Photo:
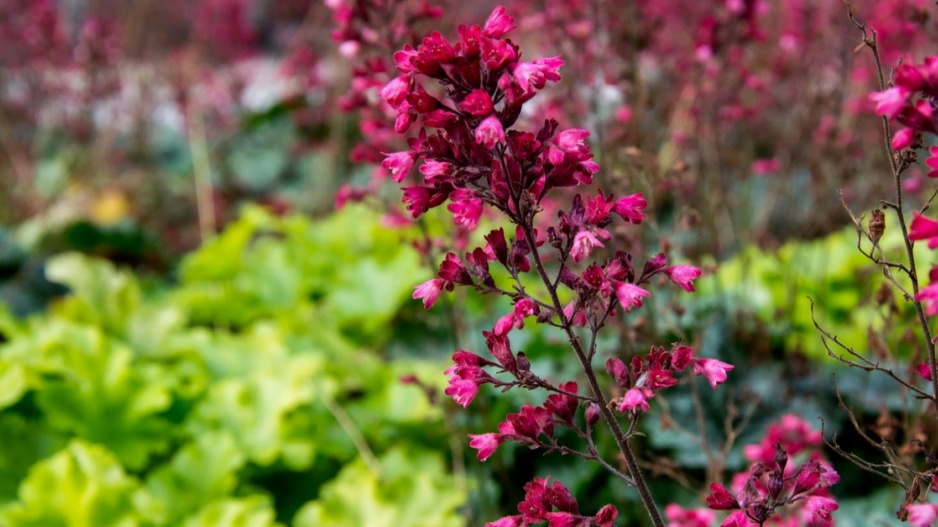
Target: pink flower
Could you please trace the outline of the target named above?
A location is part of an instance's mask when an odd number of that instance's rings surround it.
[[[431,159],[427,159],[420,167],[419,170],[425,177],[425,181],[429,184],[435,183],[438,177],[450,175],[450,164],[446,162],[442,162]]]
[[[634,307],[642,307],[642,297],[650,296],[649,292],[638,286],[630,283],[622,282],[616,283],[616,295],[621,306],[628,312]]]
[[[516,27],[512,17],[506,14],[506,9],[502,6],[498,6],[493,11],[488,18],[483,28],[483,35],[492,38],[499,38]]]
[[[898,116],[897,120],[901,123],[915,130],[934,133],[938,133],[938,127],[935,122],[933,113],[934,113],[932,105],[928,102],[924,100],[918,100],[915,105],[905,110]]]
[[[744,511],[738,510],[730,514],[719,527],[756,527],[758,524],[750,520]]]
[[[912,527],[930,527],[938,517],[938,505],[930,504],[914,504],[906,505],[905,508],[909,515],[907,520]]]
[[[405,178],[413,166],[417,155],[412,151],[405,151],[388,154],[383,154],[387,157],[382,161],[382,166],[391,172],[392,178],[399,183]]]
[[[832,520],[831,513],[839,508],[837,502],[832,498],[824,496],[808,496],[805,502],[806,509],[810,516],[809,524],[813,527],[827,526],[831,525]]]
[[[543,515],[543,519],[548,521],[548,527],[577,527],[582,524],[580,520],[584,519],[578,514],[570,512],[548,512]]]
[[[514,516],[507,516],[499,519],[493,522],[489,522],[485,524],[485,527],[522,527],[524,524],[521,515],[516,515]]]
[[[607,360],[606,365],[607,372],[613,377],[617,385],[621,387],[628,387],[630,383],[629,378],[628,370],[622,360],[612,357]]]
[[[394,53],[393,55],[398,71],[405,74],[415,72],[416,70],[411,60],[413,58],[417,55],[417,51],[413,49],[410,45],[405,45],[403,49]]]
[[[691,509],[686,509],[675,503],[671,503],[666,506],[664,511],[666,519],[669,521],[668,527],[710,527],[716,519],[716,514],[709,510],[701,508]]]
[[[462,225],[471,230],[475,229],[483,211],[483,203],[481,199],[476,198],[473,191],[466,189],[459,189],[451,195],[451,202],[446,208],[453,213],[454,225]]]
[[[926,312],[927,315],[932,316],[938,314],[938,282],[934,281],[927,286],[921,289],[915,299],[924,303]],[[930,274],[936,273],[937,268],[933,268]]]
[[[597,225],[608,217],[615,204],[613,201],[607,201],[607,196],[600,190],[598,195],[593,198],[586,198],[584,219],[586,223],[593,225]],[[611,194],[608,199],[612,199]]]
[[[601,527],[613,527],[615,518],[617,518],[618,512],[615,506],[608,504],[601,508],[595,517],[595,522]]]
[[[443,279],[433,279],[414,287],[415,291],[412,296],[413,299],[423,299],[423,302],[425,309],[430,309],[436,302],[443,290],[445,282]]]
[[[875,112],[879,115],[888,117],[890,119],[895,119],[898,114],[905,108],[910,92],[904,88],[897,86],[881,92],[874,92],[869,95],[870,100],[875,103]]]
[[[650,408],[643,390],[639,388],[631,388],[625,394],[618,408],[619,412],[625,412],[630,411],[638,407],[643,412],[647,412]]]
[[[429,209],[431,197],[430,189],[426,187],[419,186],[415,187],[407,187],[403,189],[402,202],[406,204],[408,210],[413,218],[417,218]]]
[[[549,395],[543,406],[549,410],[552,414],[565,423],[572,423],[579,405],[579,400],[575,397],[560,393],[554,393]],[[576,382],[571,381],[561,385],[560,388],[567,392],[576,394],[578,389]]]
[[[938,147],[931,147],[929,150],[929,158],[926,159],[925,163],[930,169],[926,175],[930,178],[938,178]]]
[[[482,366],[494,366],[494,364],[473,353],[459,349],[453,356],[454,364],[443,373],[449,377],[449,384],[443,393],[452,397],[457,404],[467,407],[478,393],[479,388],[482,384],[494,382],[496,380],[484,370]]]
[[[587,229],[583,229],[576,234],[573,241],[573,245],[571,251],[571,255],[575,262],[579,262],[588,257],[592,251],[594,247],[605,247],[593,232]]]
[[[689,365],[692,363],[694,350],[690,347],[682,345],[678,345],[671,353],[671,364],[674,369],[679,372],[684,370]]]
[[[573,326],[584,327],[586,326],[588,321],[585,312],[581,309],[574,311],[576,304],[575,300],[567,304],[563,310],[564,316]]]
[[[483,37],[480,41],[480,46],[481,56],[484,62],[485,66],[490,72],[495,71],[502,67],[505,63],[517,60],[517,54],[514,48],[507,42],[490,38]]]
[[[334,203],[336,210],[340,210],[349,202],[357,202],[362,200],[369,194],[367,189],[354,188],[347,184],[343,184],[337,192],[334,198]]]
[[[900,150],[910,147],[914,141],[916,131],[908,127],[903,129],[894,134],[891,145],[894,150]]]
[[[380,92],[380,96],[393,108],[398,109],[406,97],[410,90],[410,83],[407,75],[402,75],[391,80]]]
[[[731,510],[739,508],[739,504],[735,496],[726,489],[722,484],[712,483],[710,486],[710,493],[706,499],[708,507],[715,510]]]
[[[467,26],[461,25],[457,28],[463,52],[467,58],[472,58],[478,55],[479,51],[480,51],[479,42],[482,36],[481,30],[478,25]]]
[[[438,32],[434,31],[428,36],[424,38],[419,50],[421,53],[425,53],[433,60],[443,64],[453,61],[455,57],[455,51],[452,45]]]
[[[901,87],[910,92],[914,92],[922,90],[925,86],[926,81],[919,68],[909,64],[901,64],[896,69],[894,73],[894,81],[895,85]]]
[[[916,370],[917,374],[927,381],[931,381],[931,372],[928,364],[923,362],[916,365]]]
[[[908,233],[909,240],[914,241],[928,240],[928,247],[932,249],[938,247],[938,221],[933,220],[922,215],[917,212],[913,212],[913,219],[910,225],[909,235]]]
[[[735,366],[715,359],[699,358],[694,361],[693,370],[695,375],[704,375],[713,388],[716,389],[718,385],[724,382],[727,377],[727,372],[733,370]]]
[[[459,105],[460,109],[474,116],[483,117],[490,115],[493,110],[493,103],[491,98],[485,90],[481,89],[474,89]]]
[[[559,56],[553,57],[536,59],[532,62],[520,62],[515,65],[512,70],[511,75],[514,81],[524,94],[532,94],[534,89],[543,89],[547,81],[558,82],[561,78],[559,70],[564,63]]]
[[[450,252],[445,255],[443,262],[441,262],[439,267],[438,276],[448,282],[464,285],[473,285],[473,281],[466,268],[460,259],[454,253]]]
[[[585,140],[591,135],[587,130],[581,129],[568,129],[557,135],[555,139],[555,143],[560,150],[566,157],[572,161],[579,161],[589,157],[589,148]],[[557,161],[551,160],[557,164],[561,163],[564,158],[559,158]]]
[[[493,329],[493,334],[500,336],[506,335],[515,325],[516,318],[514,313],[509,313],[499,318]]]
[[[505,134],[501,123],[496,116],[491,115],[481,122],[475,132],[475,138],[476,142],[488,148],[493,148],[496,143],[505,144]]]
[[[504,442],[504,438],[501,434],[495,433],[488,433],[479,435],[469,434],[471,440],[469,446],[478,450],[477,456],[480,461],[484,461],[489,458],[500,445]]]
[[[765,158],[761,159],[756,159],[752,165],[752,172],[758,175],[765,175],[778,173],[781,169],[781,162],[776,158]]]
[[[492,332],[499,337],[505,335],[513,328],[522,329],[524,326],[524,318],[537,315],[540,311],[539,307],[535,302],[528,298],[521,298],[515,305],[513,312],[501,317],[497,322]]]
[[[474,379],[461,377],[451,374],[448,387],[444,390],[445,394],[452,397],[456,403],[464,407],[468,406],[477,394],[479,390],[479,384]]]
[[[695,292],[695,287],[693,281],[701,275],[701,270],[697,267],[689,265],[678,265],[664,269],[664,273],[676,284],[687,292]]]
[[[617,200],[612,211],[634,224],[639,224],[645,217],[642,211],[647,207],[647,202],[640,193],[621,198]]]

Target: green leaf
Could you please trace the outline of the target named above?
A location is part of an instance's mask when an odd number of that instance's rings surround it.
[[[8,407],[19,401],[28,388],[27,374],[23,365],[0,358],[0,410]]]
[[[127,475],[115,457],[103,447],[75,440],[64,450],[34,466],[19,488],[19,500],[0,509],[0,523],[13,527],[46,527],[63,526],[86,527],[133,527],[139,525],[140,521],[133,504],[135,494],[139,488],[139,483]]]
[[[380,458],[381,476],[372,473],[362,461],[358,460],[346,466],[335,480],[324,486],[319,499],[305,504],[294,519],[292,527],[458,527],[466,522],[456,510],[465,502],[465,492],[459,489],[454,479],[447,471],[439,454],[414,447],[400,447],[389,452]]]
[[[266,467],[279,460],[294,469],[306,468],[312,463],[316,450],[316,437],[323,433],[321,424],[326,415],[320,405],[314,405],[317,389],[330,389],[327,380],[316,375],[322,370],[321,360],[308,355],[298,355],[290,358],[279,371],[261,371],[249,377],[224,379],[213,385],[204,401],[198,406],[188,424],[189,431],[194,436],[217,430],[230,433],[249,460]]]
[[[245,463],[245,457],[232,437],[226,433],[209,433],[197,437],[194,442],[186,445],[177,452],[169,463],[152,472],[146,482],[146,487],[155,504],[151,506],[152,514],[159,518],[161,524],[176,525],[182,517],[197,512],[203,504],[226,497],[238,486],[237,473]]]
[[[164,451],[169,443],[169,423],[160,415],[172,402],[165,371],[157,365],[135,363],[133,354],[129,348],[107,337],[97,328],[80,326],[61,319],[43,321],[42,330],[30,334],[28,339],[17,339],[3,348],[4,361],[14,361],[23,365],[35,379],[36,403],[50,429],[74,435],[105,445],[129,467],[135,469],[143,467],[152,455]]]
[[[0,414],[0,445],[4,445],[0,451],[0,503],[15,499],[17,490],[21,482],[26,476],[31,466],[38,461],[63,448],[67,441],[49,433],[44,424],[7,410]]]
[[[128,272],[116,269],[109,261],[93,259],[77,253],[66,253],[49,259],[46,265],[46,275],[49,280],[67,286],[71,291],[72,295],[64,300],[57,308],[58,313],[74,321],[97,325],[114,334],[124,335],[126,331],[128,314],[136,310],[141,301],[141,293],[134,277]]]
[[[283,525],[275,521],[275,512],[271,507],[268,499],[262,496],[251,496],[246,498],[221,500],[210,503],[204,507],[196,514],[184,520],[183,527],[278,527]]]

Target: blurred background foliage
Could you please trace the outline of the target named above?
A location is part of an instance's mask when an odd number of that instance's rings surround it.
[[[344,184],[367,185],[375,167],[349,158],[368,130],[363,120],[337,110],[355,80],[351,59],[338,53],[330,34],[335,25],[326,3],[297,0],[247,2],[158,0],[133,2],[0,0],[0,42],[16,53],[0,52],[0,472],[0,526],[474,526],[515,511],[524,484],[534,476],[561,479],[580,499],[584,512],[615,502],[625,526],[645,522],[634,494],[591,464],[505,445],[485,464],[476,461],[465,434],[493,431],[506,414],[543,397],[526,392],[482,393],[465,412],[441,394],[454,348],[476,350],[508,304],[458,291],[427,312],[409,296],[441,257],[441,246],[422,247],[426,235],[451,242],[452,220],[445,212],[402,226],[396,185],[378,186],[365,202],[334,210],[335,193]],[[538,113],[591,129],[603,187],[621,194],[643,191],[651,204],[646,225],[612,233],[640,261],[660,250],[706,269],[694,295],[654,295],[642,310],[626,315],[600,344],[601,358],[628,356],[680,340],[738,366],[719,393],[683,380],[644,418],[639,446],[656,495],[699,506],[708,460],[697,439],[695,398],[699,392],[707,435],[716,443],[724,440],[727,411],[751,415],[725,462],[727,472],[745,469],[741,446],[758,441],[769,423],[791,411],[830,431],[845,429],[832,380],[863,422],[877,427],[916,404],[883,378],[843,368],[827,354],[811,316],[857,351],[891,363],[914,361],[924,352],[908,325],[910,307],[856,249],[857,237],[834,192],[843,185],[859,210],[876,207],[884,184],[876,120],[848,102],[864,99],[870,88],[851,52],[858,42],[838,3],[815,49],[837,69],[816,86],[802,67],[781,70],[779,88],[737,94],[735,81],[672,61],[655,46],[654,34],[694,34],[631,26],[626,19],[607,41],[637,46],[635,56],[605,57],[617,69],[595,76],[589,60],[570,57],[556,99],[575,102],[567,108],[545,103]],[[835,489],[844,526],[889,521],[902,495],[835,458],[843,481]],[[511,339],[546,377],[569,380],[578,373],[561,334],[530,324]],[[584,51],[572,28],[536,19],[544,2],[506,2],[528,20],[517,38],[547,55]],[[863,13],[927,35],[934,22],[915,3],[856,2]],[[60,19],[55,43],[16,42],[18,14],[53,7]],[[482,22],[494,3],[447,3],[445,17],[428,25],[452,38],[455,24]],[[121,32],[83,33],[86,23],[108,13]],[[891,225],[880,244],[888,255],[901,253],[899,230]],[[862,455],[874,455],[860,438],[844,431],[840,444]],[[496,221],[485,217],[478,233],[458,240],[471,249]],[[906,181],[911,202],[922,201],[921,173]],[[753,170],[753,160],[779,160],[773,174]],[[573,34],[572,40],[552,41],[554,24]],[[778,43],[767,39],[748,54],[759,57]],[[726,118],[723,109],[737,109],[756,120]],[[900,31],[886,32],[886,43],[906,44]],[[116,52],[84,55],[88,42]],[[23,67],[13,56],[37,60],[41,67]],[[600,449],[615,452],[610,437],[602,435]],[[686,93],[712,80],[712,92]],[[696,2],[671,2],[697,13]],[[789,91],[805,104],[791,109]],[[899,429],[899,443],[916,431]],[[194,24],[200,16],[218,26]]]

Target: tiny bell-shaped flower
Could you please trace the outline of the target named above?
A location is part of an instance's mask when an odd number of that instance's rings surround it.
[[[493,148],[496,143],[505,143],[505,134],[501,123],[496,116],[491,115],[481,122],[475,132],[475,136],[476,142],[489,149]]]
[[[585,420],[588,427],[594,426],[599,420],[601,411],[598,404],[594,402],[590,402],[587,406],[585,413]]]
[[[739,504],[735,496],[731,493],[722,485],[717,483],[710,484],[710,494],[706,499],[708,505],[711,509],[718,510],[733,510],[739,508]]]

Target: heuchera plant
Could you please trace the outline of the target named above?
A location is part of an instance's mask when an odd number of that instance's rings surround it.
[[[720,527],[744,527],[768,525],[805,526],[816,527],[833,525],[831,513],[840,507],[827,490],[841,478],[822,455],[823,438],[820,433],[812,429],[809,424],[792,414],[787,414],[776,424],[770,426],[761,442],[744,448],[744,456],[753,463],[749,471],[738,474],[732,479],[731,490],[718,483],[711,484],[707,504],[710,509],[732,511]],[[672,527],[684,525],[691,519],[706,527],[713,525],[714,517],[704,515],[705,510],[689,510],[671,507],[666,511]]]
[[[935,467],[938,463],[933,444],[927,445],[929,433],[917,430],[938,417],[938,381],[935,339],[927,317],[938,312],[938,267],[929,272],[929,284],[923,287],[913,243],[927,240],[929,248],[938,247],[938,223],[924,215],[938,193],[933,193],[920,208],[912,210],[912,219],[909,223],[904,197],[903,173],[918,162],[918,150],[938,133],[938,120],[935,113],[938,94],[938,57],[928,57],[920,64],[898,64],[889,80],[884,73],[883,60],[877,31],[856,19],[848,2],[849,17],[863,36],[861,47],[868,47],[874,58],[879,90],[869,95],[874,110],[882,119],[883,140],[895,196],[880,201],[881,209],[873,211],[866,225],[843,202],[857,229],[857,249],[872,262],[881,268],[886,279],[914,309],[918,328],[908,330],[909,341],[918,344],[914,357],[926,359],[914,368],[906,368],[904,360],[893,361],[888,351],[883,357],[860,352],[848,346],[815,322],[830,355],[850,366],[884,374],[900,385],[900,393],[924,402],[916,410],[908,411],[904,428],[916,432],[900,444],[891,432],[869,431],[841,399],[840,405],[848,414],[855,432],[882,454],[882,460],[871,461],[841,447],[834,436],[828,444],[837,453],[862,469],[881,476],[905,490],[905,498],[896,511],[896,517],[916,527],[932,526],[938,516],[938,506],[928,502],[935,483]],[[903,241],[903,254],[898,258],[879,245],[886,229],[886,213],[889,209],[894,213]],[[927,173],[929,178],[938,177],[938,148],[932,147],[925,162],[932,170]],[[926,388],[922,388],[916,374],[930,382]],[[895,121],[904,126],[894,134],[891,124]],[[880,296],[892,296],[888,288]]]
[[[883,117],[886,144],[893,178],[896,182],[896,196],[893,202],[883,202],[883,209],[890,208],[896,213],[906,244],[907,265],[868,257],[885,267],[908,275],[911,290],[902,289],[906,297],[913,300],[925,346],[925,361],[916,365],[915,372],[931,384],[925,392],[912,385],[912,390],[922,398],[931,400],[930,408],[938,417],[938,376],[936,372],[936,358],[935,339],[926,317],[938,314],[938,267],[933,266],[928,274],[928,285],[920,286],[913,249],[913,242],[925,241],[930,249],[938,248],[938,222],[924,214],[935,198],[934,193],[920,209],[913,211],[913,217],[907,228],[902,202],[903,190],[899,182],[903,172],[918,161],[917,150],[928,142],[933,144],[938,131],[938,116],[935,111],[938,98],[938,56],[925,57],[921,64],[900,64],[893,72],[891,86],[887,86],[881,72],[881,90],[870,95],[877,114]],[[906,484],[903,478],[897,481],[906,489],[906,498],[896,515],[917,527],[932,526],[938,516],[938,505],[927,502],[934,481],[933,467],[925,471],[904,469],[896,472],[911,477],[911,483]],[[928,167],[927,178],[938,178],[938,147],[931,146],[925,163]],[[862,26],[866,45],[871,48],[880,64],[876,41],[876,33]],[[871,219],[868,235],[875,245],[876,232],[885,229],[883,214],[874,215],[883,226],[877,227]],[[889,126],[894,121],[905,126],[893,134]],[[926,454],[928,466],[935,467],[934,453]],[[907,386],[911,385],[893,373],[893,377]]]
[[[430,309],[443,292],[462,286],[511,298],[515,308],[500,318],[490,332],[485,332],[487,356],[460,349],[454,354],[446,394],[467,407],[485,383],[504,390],[517,387],[551,392],[541,406],[525,405],[498,426],[498,431],[469,436],[480,460],[486,460],[501,444],[510,441],[549,451],[575,455],[598,463],[637,490],[654,526],[666,525],[644,480],[630,443],[639,419],[657,393],[677,383],[677,376],[686,370],[705,377],[715,389],[734,366],[718,360],[698,357],[691,348],[679,342],[633,358],[628,366],[616,357],[608,360],[605,368],[623,396],[611,398],[604,391],[593,362],[597,354],[597,334],[617,312],[641,308],[652,279],[661,274],[690,293],[701,270],[690,265],[668,265],[666,255],[658,254],[637,267],[629,253],[618,251],[603,261],[591,261],[592,251],[612,238],[606,228],[615,220],[641,224],[646,203],[639,193],[618,198],[600,191],[595,195],[576,194],[545,229],[539,215],[548,196],[570,196],[562,190],[590,184],[598,169],[587,142],[589,132],[579,129],[558,130],[557,122],[548,119],[537,131],[515,127],[524,105],[549,83],[560,80],[560,56],[523,61],[519,47],[505,37],[516,25],[503,7],[497,7],[483,26],[460,26],[455,44],[435,31],[416,48],[406,46],[394,56],[399,76],[382,88],[381,95],[398,113],[396,130],[404,134],[420,120],[420,132],[408,140],[409,150],[387,154],[383,164],[397,182],[405,182],[419,164],[418,181],[404,185],[403,203],[414,218],[445,203],[459,226],[475,227],[485,208],[505,218],[515,228],[494,230],[485,235],[486,244],[466,252],[462,258],[450,251],[440,265],[437,277],[417,286],[413,296]],[[488,525],[503,527],[548,523],[552,526],[611,525],[618,513],[610,504],[594,515],[581,515],[572,494],[559,482],[543,478],[529,483],[518,515],[498,519]],[[523,351],[512,350],[509,334],[531,320],[563,331],[587,381],[585,391],[574,381],[559,382],[536,375]],[[614,437],[629,470],[626,475],[602,458],[592,439],[601,419]],[[582,442],[577,447],[559,443],[556,429],[571,428]],[[497,283],[489,265],[502,266],[510,277],[510,283]],[[544,288],[528,290],[521,277],[533,273]]]

